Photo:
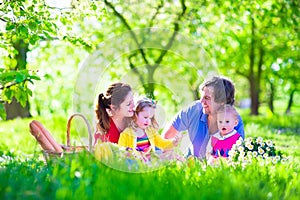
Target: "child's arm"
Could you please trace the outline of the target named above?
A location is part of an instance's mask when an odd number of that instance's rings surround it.
[[[134,148],[134,137],[133,133],[134,134],[132,129],[126,128],[128,129],[126,129],[121,133],[118,141],[118,145],[125,147]]]
[[[152,132],[149,136],[149,137],[153,137],[155,144],[156,147],[163,149],[170,149],[177,145],[179,141],[182,137],[181,134],[177,134],[174,138],[170,139],[165,139],[160,135],[153,129],[150,131]]]

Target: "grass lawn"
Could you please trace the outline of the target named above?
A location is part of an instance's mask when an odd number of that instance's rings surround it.
[[[172,163],[156,171],[145,173],[129,173],[118,171],[106,166],[95,159],[93,155],[83,153],[72,159],[60,160],[45,165],[39,145],[30,134],[28,124],[33,119],[18,119],[0,123],[0,181],[0,199],[100,199],[104,198],[121,199],[156,199],[160,198],[175,199],[299,199],[300,191],[300,180],[298,176],[300,165],[300,119],[299,115],[266,117],[268,116],[250,117],[243,115],[245,125],[246,137],[255,136],[261,136],[266,139],[270,139],[276,144],[276,148],[290,158],[287,164],[263,164],[258,161],[244,167],[240,166],[234,167],[223,165],[216,167],[207,166],[205,163],[191,160],[184,163]],[[50,118],[35,118],[43,123],[47,127],[58,142],[66,144],[66,128],[67,118],[59,116],[54,116]],[[73,128],[71,132],[75,141],[78,134],[87,135],[82,130]]]

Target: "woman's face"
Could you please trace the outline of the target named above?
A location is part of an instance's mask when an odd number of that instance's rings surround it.
[[[124,117],[132,117],[134,113],[133,109],[134,107],[133,95],[132,92],[129,92],[125,98],[125,99],[120,105],[118,109],[114,109],[113,112],[115,116]]]
[[[222,104],[223,103],[217,103],[214,101],[214,97],[213,92],[214,92],[212,87],[204,87],[202,91],[201,92],[201,97],[200,101],[202,105],[203,109],[203,113],[209,115],[214,115],[218,109]]]

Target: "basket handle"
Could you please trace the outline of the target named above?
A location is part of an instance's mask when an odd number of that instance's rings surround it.
[[[84,121],[87,126],[88,130],[89,141],[88,150],[88,151],[92,152],[92,134],[91,127],[88,121],[85,116],[79,113],[74,113],[76,114],[71,115],[68,120],[67,127],[67,146],[70,147],[70,132],[71,122],[74,117],[77,116],[81,117]]]

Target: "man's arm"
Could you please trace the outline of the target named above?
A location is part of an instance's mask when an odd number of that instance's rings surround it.
[[[170,139],[175,137],[179,132],[171,125],[170,126],[170,127],[164,130],[162,134],[163,137],[167,139]]]

